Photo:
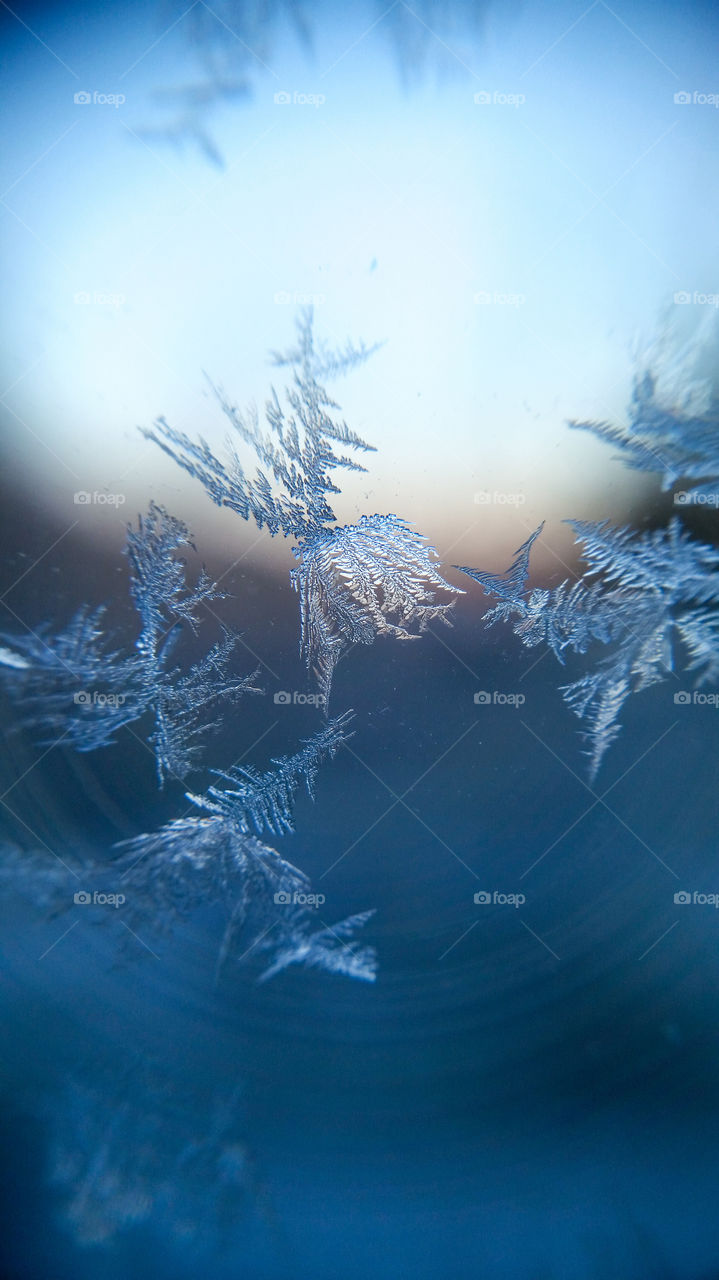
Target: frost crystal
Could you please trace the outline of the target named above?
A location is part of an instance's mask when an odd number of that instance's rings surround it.
[[[251,768],[237,769],[217,774],[231,784],[227,789],[212,786],[204,797],[187,794],[190,800],[213,816],[184,818],[118,846],[123,852],[112,868],[127,895],[134,928],[166,929],[207,902],[220,901],[229,919],[219,951],[218,972],[231,957],[243,959],[270,952],[272,960],[262,980],[295,962],[369,980],[375,978],[376,958],[373,948],[354,949],[345,940],[374,913],[366,912],[334,925],[315,929],[317,896],[312,894],[310,882],[301,871],[249,833],[252,826],[258,834],[266,830],[279,834],[292,831],[293,797],[302,778],[311,796],[320,762],[349,737],[346,726],[349,714],[329,722],[305,743],[300,753],[273,761],[275,769],[262,774]]]
[[[327,496],[340,491],[329,474],[336,468],[366,470],[352,457],[334,447],[365,451],[372,448],[335,415],[339,407],[318,380],[344,373],[366,360],[374,349],[349,345],[337,352],[314,342],[312,312],[305,312],[298,323],[298,345],[285,353],[274,353],[274,365],[293,369],[293,385],[286,389],[283,402],[274,387],[264,409],[269,432],[263,432],[255,409],[243,414],[217,389],[218,402],[237,436],[252,448],[260,464],[253,478],[247,476],[236,448],[231,443],[226,461],[219,459],[201,437],[197,442],[160,419],[144,433],[203,485],[216,505],[227,506],[271,533],[296,538],[294,552],[300,564],[291,577],[301,600],[302,656],[319,681],[327,705],[334,668],[341,654],[356,643],[370,644],[378,634],[390,634],[406,639],[414,625],[419,633],[433,618],[446,618],[452,603],[436,604],[434,588],[456,594],[430,562],[436,552],[395,515],[363,517],[357,525],[338,527]]]
[[[719,683],[719,549],[690,536],[676,515],[665,528],[641,533],[603,523],[569,520],[587,567],[581,579],[571,585],[567,580],[554,590],[527,589],[529,554],[542,526],[526,540],[505,576],[461,568],[498,601],[485,617],[485,622],[510,621],[525,646],[547,643],[561,663],[568,649],[584,655],[595,642],[612,648],[593,671],[561,689],[568,705],[585,724],[592,780],[620,729],[618,718],[626,699],[680,669],[693,674],[697,684]],[[719,502],[719,400],[713,378],[696,376],[702,365],[708,367],[712,341],[701,334],[679,349],[670,328],[660,336],[636,381],[627,427],[597,423],[570,423],[620,447],[622,460],[632,468],[661,475],[664,490],[681,481],[693,481],[689,491],[675,495],[675,503],[683,509],[694,504],[716,509]]]
[[[105,631],[105,608],[81,608],[64,632],[53,634],[48,624],[31,634],[3,638],[12,646],[0,669],[11,693],[23,708],[24,724],[59,738],[82,753],[113,744],[119,729],[151,711],[156,725],[149,739],[154,748],[160,786],[169,774],[182,779],[197,765],[200,748],[199,738],[216,726],[211,711],[221,701],[235,701],[244,694],[261,692],[254,685],[258,673],[237,679],[227,672],[238,640],[229,630],[185,675],[169,663],[184,626],[197,633],[200,605],[224,596],[203,570],[194,586],[187,584],[185,562],[175,553],[192,545],[187,527],[152,502],[147,517],[139,519],[137,529],[128,528],[126,551],[130,565],[130,590],[142,627],[132,655],[118,650]]]
[[[252,479],[246,475],[236,448],[230,442],[226,462],[217,458],[202,437],[196,442],[161,419],[143,432],[204,485],[211,499],[219,506],[227,506],[246,519],[253,519],[259,528],[267,527],[270,533],[309,539],[336,519],[325,495],[341,492],[329,475],[336,467],[364,471],[364,467],[347,454],[334,451],[337,444],[355,451],[373,450],[333,413],[339,408],[319,382],[320,377],[340,375],[368,359],[375,349],[349,345],[341,352],[315,346],[312,329],[312,312],[305,312],[298,325],[298,346],[285,353],[273,353],[273,364],[293,369],[293,386],[286,389],[284,407],[274,387],[264,409],[269,432],[263,433],[255,407],[242,414],[217,387],[212,388],[237,437],[251,446],[261,464]]]
[[[615,646],[610,656],[600,662],[597,670],[561,689],[568,705],[585,722],[591,778],[595,778],[603,756],[619,732],[618,717],[628,696],[664,679],[676,668],[678,650],[689,654],[688,670],[696,673],[700,684],[719,680],[719,551],[690,537],[675,517],[666,529],[637,534],[626,528],[614,529],[606,522],[567,521],[575,532],[588,568],[583,579],[571,585],[567,580],[554,590],[526,590],[530,549],[542,526],[523,544],[506,576],[497,576],[458,566],[500,601],[484,618],[489,623],[507,619],[528,648],[545,641],[562,663],[567,649],[584,654],[594,642]]]
[[[719,492],[717,485],[719,478],[719,398],[710,392],[701,399],[677,404],[667,391],[663,393],[657,375],[647,370],[635,379],[628,426],[622,427],[602,422],[570,422],[571,427],[591,432],[619,449],[619,457],[630,468],[662,475],[662,489],[669,490],[681,481],[691,481],[688,491],[692,501],[710,496],[716,499]]]
[[[326,705],[336,664],[347,648],[357,643],[372,644],[376,635],[387,634],[399,639],[413,639],[435,619],[446,620],[451,604],[436,603],[433,588],[450,589],[429,559],[436,552],[402,520],[393,515],[362,517],[358,524],[323,532],[299,547],[300,566],[292,571],[292,582],[300,597],[301,623],[301,651],[307,665],[315,675]],[[416,624],[418,633],[407,630]]]
[[[264,951],[271,949],[274,953],[274,960],[258,980],[264,982],[288,966],[296,964],[317,968],[366,981],[374,981],[376,974],[376,953],[372,947],[349,945],[355,931],[364,926],[375,913],[371,910],[353,915],[334,925],[313,931],[308,930],[307,912],[294,912],[283,924],[281,941],[262,939],[260,945]]]
[[[309,796],[314,800],[314,786],[319,766],[325,757],[333,758],[339,746],[351,736],[346,728],[353,714],[349,712],[330,721],[309,739],[305,739],[303,749],[292,756],[273,759],[274,769],[262,774],[252,766],[233,768],[226,772],[212,770],[213,774],[231,785],[225,788],[211,786],[204,797],[187,793],[189,799],[200,808],[226,818],[242,833],[249,834],[253,828],[258,835],[267,830],[277,836],[294,830],[292,817],[295,794],[300,781],[304,779]]]
[[[217,973],[231,960],[248,963],[262,955],[270,955],[271,963],[260,976],[261,982],[294,962],[372,981],[376,973],[376,954],[371,947],[355,949],[347,939],[372,916],[371,910],[331,926],[316,930],[317,899],[306,876],[274,850],[241,831],[225,817],[179,819],[156,832],[122,843],[122,855],[113,868],[131,905],[132,927],[142,936],[142,930],[165,931],[209,901],[222,903],[228,920],[218,952]]]
[[[213,772],[229,786],[211,786],[204,796],[188,794],[189,799],[212,816],[179,818],[154,831],[120,843],[112,861],[72,867],[46,848],[26,853],[7,845],[0,860],[0,881],[29,896],[35,905],[52,915],[71,909],[78,887],[90,883],[96,893],[122,895],[121,935],[126,948],[137,938],[147,947],[146,935],[169,933],[198,910],[216,903],[225,911],[226,925],[218,952],[217,975],[230,960],[251,963],[262,956],[268,963],[258,979],[263,981],[293,963],[372,981],[377,973],[374,948],[354,946],[352,936],[374,914],[370,910],[329,926],[318,913],[325,897],[312,893],[309,878],[272,848],[260,842],[250,831],[292,832],[295,793],[303,780],[311,798],[320,764],[348,738],[351,712],[328,722],[293,755],[274,759],[274,768],[264,773],[250,767]],[[100,919],[112,928],[114,913],[103,911]],[[86,919],[92,904],[83,903]]]

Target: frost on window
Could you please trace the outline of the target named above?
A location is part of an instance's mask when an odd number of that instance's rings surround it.
[[[311,796],[319,765],[326,756],[332,756],[348,735],[345,716],[324,726],[294,756],[277,758],[274,770],[237,769],[221,775],[229,787],[211,787],[205,796],[188,795],[189,800],[213,816],[181,818],[155,832],[124,842],[113,872],[127,888],[130,913],[138,929],[164,930],[208,902],[221,902],[228,920],[218,951],[217,973],[232,959],[253,963],[262,956],[270,963],[260,976],[263,980],[294,962],[372,981],[377,971],[374,949],[354,943],[353,933],[367,922],[373,912],[362,913],[336,924],[326,925],[323,920],[324,895],[314,893],[306,875],[249,832],[282,834],[293,831],[294,795],[303,779]]]
[[[305,783],[309,796],[314,800],[314,786],[320,765],[325,758],[333,758],[339,746],[351,736],[348,725],[353,713],[348,713],[329,721],[309,739],[304,740],[302,749],[293,755],[276,758],[272,762],[275,768],[263,773],[252,766],[234,767],[227,771],[212,770],[227,786],[211,785],[204,796],[187,793],[187,798],[204,811],[223,816],[243,834],[270,832],[277,836],[294,831],[293,814],[295,794],[301,781]]]
[[[127,920],[142,939],[170,930],[207,903],[220,903],[227,919],[218,950],[216,972],[218,978],[233,961],[253,968],[260,982],[294,963],[373,982],[376,975],[376,953],[372,947],[358,944],[353,935],[373,916],[372,910],[329,925],[324,923],[324,895],[315,893],[307,877],[272,848],[237,830],[229,821],[216,817],[180,819],[157,831],[125,843],[115,869],[125,890],[130,908]]]
[[[113,865],[113,879],[123,885],[128,901],[128,921],[138,933],[166,931],[207,903],[221,903],[227,922],[218,950],[217,973],[232,959],[252,965],[262,958],[267,967],[259,976],[261,981],[293,963],[372,981],[376,976],[375,949],[357,944],[353,935],[374,915],[371,910],[330,925],[324,919],[324,895],[315,893],[306,875],[253,835],[267,830],[279,835],[293,830],[294,793],[303,779],[311,796],[319,764],[348,737],[345,716],[324,726],[294,756],[277,758],[274,769],[263,773],[249,768],[221,775],[230,787],[211,787],[205,796],[188,795],[189,800],[213,816],[183,818],[119,845],[120,855]]]
[[[705,325],[683,346],[670,327],[663,332],[643,358],[641,368],[635,377],[627,425],[619,426],[603,422],[570,422],[572,428],[590,431],[617,449],[619,458],[630,468],[660,475],[663,491],[683,486],[677,498],[681,504],[717,506],[719,499],[719,392],[713,367],[705,371],[703,366],[716,359],[716,339],[709,326]]]
[[[122,899],[123,912],[114,921],[125,941],[168,932],[198,909],[219,904],[227,919],[218,951],[218,972],[231,960],[253,963],[262,979],[294,963],[372,981],[377,969],[374,949],[354,943],[354,935],[373,914],[368,911],[333,924],[323,915],[324,895],[314,893],[305,874],[255,837],[267,832],[277,836],[292,832],[296,792],[303,782],[311,799],[320,765],[350,736],[348,712],[327,722],[292,755],[279,756],[264,773],[251,764],[210,770],[216,781],[203,793],[187,793],[188,800],[206,816],[177,818],[156,831],[122,843],[107,862],[95,857],[78,865],[46,850],[4,849],[0,877],[51,916],[76,908],[110,926],[115,912],[88,912],[98,893],[100,903]],[[159,777],[183,778],[196,764],[200,737],[208,732],[223,705],[254,689],[254,676],[233,679],[226,671],[236,643],[229,631],[185,675],[169,660],[180,629],[199,630],[202,605],[223,595],[203,570],[193,586],[176,551],[191,544],[186,526],[152,503],[148,515],[127,535],[131,595],[142,625],[133,653],[122,653],[106,635],[103,610],[82,610],[65,632],[12,637],[0,654],[10,690],[20,704],[26,723],[54,732],[55,738],[85,752],[112,743],[119,729],[148,711],[154,714],[153,744]]]
[[[341,656],[357,643],[371,644],[380,633],[407,640],[420,634],[432,620],[447,620],[454,600],[437,600],[437,591],[454,596],[458,591],[447,584],[433,563],[438,553],[403,520],[393,515],[364,516],[356,525],[338,527],[329,498],[340,491],[330,473],[339,468],[365,470],[354,455],[372,449],[337,416],[339,407],[319,381],[343,373],[365,361],[374,349],[349,345],[335,352],[316,342],[310,310],[299,319],[297,347],[274,355],[275,366],[291,368],[294,380],[281,397],[273,387],[265,407],[266,433],[255,409],[242,413],[216,388],[217,399],[239,442],[250,446],[261,466],[249,477],[233,442],[224,460],[217,457],[204,439],[193,440],[161,419],[144,432],[191,475],[201,481],[212,501],[269,530],[295,539],[293,550],[299,563],[291,578],[300,598],[302,656],[318,682],[327,706],[334,669]]]
[[[183,63],[189,64],[181,77],[154,90],[143,118],[133,123],[133,135],[154,150],[158,144],[189,151],[194,149],[216,168],[225,168],[225,157],[216,136],[215,121],[220,112],[250,103],[263,92],[281,106],[289,100],[288,87],[277,79],[278,53],[292,45],[306,58],[305,74],[313,88],[323,64],[317,62],[317,52],[335,15],[343,23],[351,11],[339,6],[326,12],[299,0],[213,0],[213,4],[186,4],[184,0],[172,0],[162,11],[161,28],[168,34],[174,31]],[[484,0],[413,0],[412,5],[373,0],[364,7],[352,6],[353,24],[340,40],[343,49],[366,37],[391,47],[393,57],[405,86],[419,81],[431,71],[444,78],[473,68],[483,39],[488,7]]]
[[[373,982],[377,974],[376,950],[354,938],[375,912],[366,910],[335,923],[327,920],[324,894],[315,892],[306,874],[251,833],[269,831],[279,835],[293,831],[294,796],[302,781],[312,797],[319,765],[348,737],[347,715],[324,725],[295,755],[276,759],[272,770],[239,769],[220,775],[230,785],[225,789],[212,786],[204,796],[188,794],[189,799],[212,816],[182,817],[117,845],[111,859],[78,865],[75,858],[70,865],[45,848],[25,852],[15,847],[5,847],[0,865],[0,881],[26,896],[49,917],[79,909],[86,920],[115,930],[126,955],[153,950],[160,938],[173,934],[186,921],[205,908],[218,906],[226,920],[217,947],[216,978],[234,963],[251,968],[260,982],[294,964]],[[108,911],[106,895],[122,899],[120,906]],[[101,907],[92,912],[96,894]]]
[[[580,580],[549,590],[527,588],[530,552],[542,525],[523,543],[506,575],[495,575],[458,565],[497,602],[485,617],[486,624],[508,620],[525,646],[547,643],[562,664],[568,651],[596,656],[596,666],[561,690],[566,702],[583,723],[592,781],[605,755],[620,731],[619,716],[628,697],[679,672],[686,672],[697,686],[719,683],[719,549],[698,539],[686,529],[678,514],[665,527],[641,533],[603,523],[569,520],[586,567]],[[590,423],[578,424],[621,448],[623,460],[632,467],[661,474],[663,489],[690,482],[692,487],[675,495],[675,505],[681,513],[706,505],[715,510],[719,496],[719,403],[707,388],[691,383],[682,402],[675,395],[669,410],[666,388],[660,403],[657,376],[645,371],[636,383],[627,427]],[[609,652],[602,658],[600,645]]]
[[[225,596],[203,570],[194,585],[188,583],[182,548],[193,547],[187,527],[152,502],[147,515],[139,518],[137,529],[128,528],[126,551],[130,568],[130,592],[142,626],[133,651],[128,652],[107,632],[105,607],[80,609],[65,630],[57,633],[49,622],[24,635],[5,636],[5,658],[0,652],[0,672],[11,696],[19,703],[23,725],[40,731],[44,745],[60,739],[82,753],[113,744],[120,729],[149,713],[155,720],[150,736],[161,787],[169,775],[182,780],[199,764],[203,737],[216,726],[218,706],[261,691],[254,686],[258,672],[239,677],[230,674],[238,637],[228,630],[186,673],[171,662],[178,641],[185,628],[197,635],[201,623],[202,605]]]

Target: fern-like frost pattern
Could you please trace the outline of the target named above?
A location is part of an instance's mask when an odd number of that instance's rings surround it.
[[[340,491],[330,475],[337,468],[365,471],[354,455],[372,449],[337,416],[339,408],[319,380],[343,374],[365,361],[376,349],[350,344],[337,351],[316,343],[311,310],[299,320],[297,345],[285,353],[273,353],[274,365],[293,370],[293,382],[282,399],[274,388],[264,408],[268,431],[262,431],[256,409],[242,413],[215,387],[219,404],[238,438],[254,452],[260,465],[252,478],[246,474],[238,450],[231,444],[225,461],[217,457],[205,440],[194,441],[161,419],[143,432],[204,486],[214,503],[230,508],[262,529],[296,539],[293,549],[299,564],[291,577],[301,599],[301,655],[316,678],[327,706],[334,670],[340,657],[356,643],[369,644],[380,634],[406,639],[421,632],[433,618],[447,619],[452,602],[436,603],[436,589],[456,596],[431,562],[436,552],[395,515],[364,516],[357,525],[338,527],[329,498]]]
[[[202,569],[195,585],[187,584],[185,561],[176,553],[193,546],[186,526],[152,502],[147,516],[139,518],[137,529],[128,529],[126,551],[130,567],[130,592],[142,625],[132,653],[123,652],[108,635],[105,607],[80,609],[64,632],[54,633],[48,623],[25,635],[6,636],[7,655],[0,668],[10,694],[20,705],[25,725],[42,731],[44,745],[58,739],[82,753],[114,744],[120,729],[149,713],[154,716],[154,729],[149,738],[155,754],[159,785],[170,775],[182,780],[199,764],[202,737],[216,727],[215,711],[220,702],[234,702],[247,693],[260,693],[255,684],[258,672],[238,678],[229,674],[238,639],[229,629],[185,675],[170,662],[183,628],[198,633],[202,605],[225,596]]]
[[[719,551],[690,537],[675,516],[666,529],[637,534],[626,528],[614,528],[607,522],[570,521],[588,568],[584,577],[571,585],[567,580],[552,591],[526,588],[531,547],[541,532],[542,525],[524,542],[506,575],[494,575],[457,565],[499,601],[485,617],[486,624],[508,620],[526,647],[547,643],[562,664],[568,649],[584,655],[595,642],[612,647],[610,656],[600,661],[596,670],[562,688],[566,703],[584,721],[592,781],[605,754],[620,732],[618,719],[627,697],[667,678],[680,664],[682,650],[686,667],[701,685],[719,679]]]
[[[228,921],[218,954],[218,973],[232,956],[245,959],[270,953],[271,960],[260,981],[295,963],[372,981],[377,973],[374,948],[353,946],[346,940],[373,915],[370,910],[333,925],[315,929],[316,908],[306,904],[317,901],[307,876],[250,832],[291,833],[295,793],[303,780],[312,798],[319,765],[348,738],[349,714],[327,723],[293,756],[276,758],[273,769],[263,773],[249,767],[218,774],[228,786],[211,786],[205,796],[188,795],[189,800],[213,816],[183,818],[123,844],[121,858],[114,869],[131,891],[130,901],[140,904],[137,927],[166,928],[204,903],[218,900],[225,905]]]
[[[263,773],[250,767],[217,774],[228,786],[211,786],[205,795],[188,794],[188,799],[211,816],[177,818],[157,830],[120,843],[112,861],[72,868],[46,850],[24,853],[13,847],[6,848],[0,867],[0,878],[24,892],[49,915],[69,910],[80,874],[105,892],[122,893],[125,899],[121,921],[126,927],[122,940],[130,947],[132,939],[169,934],[201,908],[217,902],[228,918],[218,950],[217,975],[231,962],[265,962],[260,982],[295,964],[374,982],[377,964],[375,949],[355,943],[354,935],[375,913],[367,910],[330,926],[319,917],[321,903],[304,873],[256,837],[267,831],[280,835],[292,832],[295,794],[303,781],[311,798],[320,765],[349,737],[349,713],[328,722],[295,754],[273,760],[274,768]]]

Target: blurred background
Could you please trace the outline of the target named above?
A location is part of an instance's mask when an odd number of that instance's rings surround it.
[[[712,4],[365,3],[178,3],[1,6],[6,122],[1,194],[5,311],[2,351],[3,632],[67,620],[82,602],[109,603],[111,621],[134,638],[123,549],[126,525],[154,499],[192,526],[200,560],[231,594],[218,614],[242,631],[247,672],[259,663],[266,694],[228,714],[209,761],[221,765],[243,753],[260,768],[318,727],[313,708],[274,704],[277,688],[304,688],[290,547],[223,510],[137,430],[158,417],[220,450],[227,428],[204,374],[242,408],[287,381],[269,355],[292,344],[297,312],[312,305],[320,338],[384,343],[368,363],[332,387],[350,427],[375,446],[364,474],[340,476],[339,521],[396,511],[430,538],[460,596],[454,629],[406,646],[382,640],[352,653],[336,673],[333,711],[355,708],[357,735],[298,806],[296,833],[279,847],[327,892],[334,919],[372,906],[381,973],[374,987],[296,970],[261,988],[240,973],[213,987],[218,922],[211,912],[151,954],[119,965],[104,931],[84,924],[65,940],[65,924],[10,894],[3,913],[3,1274],[16,1280],[170,1275],[275,1278],[649,1277],[719,1277],[716,912],[676,913],[676,890],[716,890],[716,714],[695,705],[677,717],[670,686],[634,698],[595,792],[588,792],[575,722],[556,689],[573,677],[502,629],[482,631],[483,593],[451,565],[502,571],[532,528],[548,521],[532,560],[537,583],[556,586],[577,564],[567,517],[664,524],[672,505],[655,479],[626,470],[594,437],[567,429],[568,419],[625,422],[634,373],[658,354],[667,386],[682,395],[715,322],[719,18]],[[131,735],[110,750],[82,757],[14,732],[7,707],[1,798],[7,838],[82,861],[187,809],[178,784],[158,795],[150,755]],[[136,1228],[112,1232],[127,1179],[145,1208],[159,1180],[169,1184]],[[211,1217],[229,1185],[241,1189],[241,1209],[197,1241],[187,1223]],[[202,1136],[219,1132],[221,1172],[185,1172]],[[523,891],[526,909],[492,906],[479,918],[474,891]],[[481,688],[525,691],[523,710],[476,706]],[[94,1193],[76,1200],[83,1159]]]

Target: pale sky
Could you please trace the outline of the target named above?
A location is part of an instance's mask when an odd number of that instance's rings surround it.
[[[719,178],[707,159],[719,124],[717,109],[701,101],[675,104],[674,93],[717,90],[709,41],[702,47],[682,16],[646,9],[620,19],[600,0],[596,6],[528,3],[511,14],[490,11],[480,40],[456,38],[445,73],[405,86],[395,63],[371,8],[354,7],[339,19],[326,12],[310,57],[289,34],[254,75],[254,97],[223,102],[209,128],[226,167],[219,170],[195,147],[174,148],[139,134],[156,120],[155,90],[192,81],[197,67],[181,21],[166,35],[167,10],[138,6],[136,19],[86,11],[82,23],[50,12],[33,35],[14,28],[17,120],[4,160],[6,266],[4,372],[9,476],[72,519],[75,490],[121,492],[127,519],[154,497],[212,537],[213,511],[201,490],[135,431],[158,416],[221,444],[225,423],[204,389],[203,369],[239,404],[265,398],[272,376],[265,354],[292,341],[295,306],[314,298],[319,335],[386,341],[374,360],[334,387],[350,426],[378,447],[365,477],[350,478],[336,507],[341,520],[388,509],[416,522],[452,561],[474,563],[482,546],[514,547],[539,520],[626,512],[638,482],[597,442],[564,426],[567,417],[623,418],[631,384],[633,348],[650,337],[678,291],[719,292],[710,262]],[[119,537],[96,503],[78,513],[95,536]],[[244,528],[236,536],[248,546],[256,531]],[[76,105],[78,91],[101,98]],[[118,107],[100,97],[124,94]]]

